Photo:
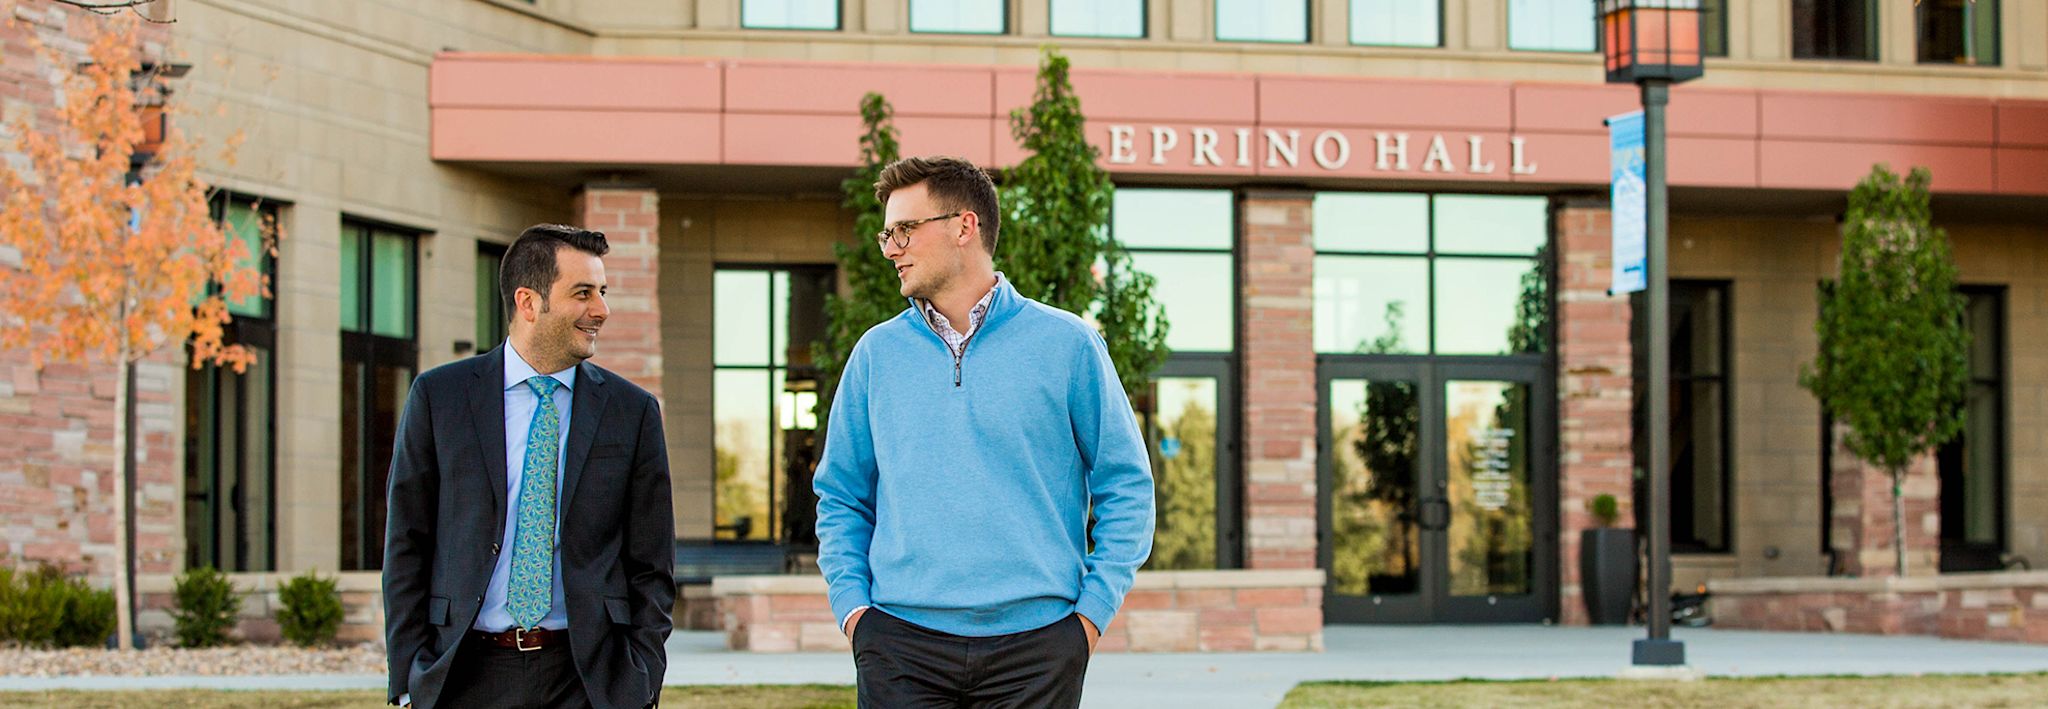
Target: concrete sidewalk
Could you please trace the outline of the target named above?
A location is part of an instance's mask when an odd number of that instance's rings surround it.
[[[1298,682],[1337,679],[1394,681],[1614,677],[1627,666],[1631,641],[1642,636],[1642,629],[1523,626],[1330,626],[1326,632],[1326,653],[1294,653],[1101,655],[1091,663],[1086,696],[1089,707],[1171,706],[1177,709],[1272,707]],[[1674,635],[1685,642],[1692,666],[1712,676],[1853,675],[2028,672],[2048,671],[2048,646],[1952,641],[1930,638],[1680,629]],[[852,684],[855,675],[850,657],[838,654],[772,655],[726,652],[718,632],[679,632],[671,639],[668,684]],[[0,690],[209,688],[222,689],[374,689],[384,687],[384,677],[367,675],[247,677],[130,677],[0,678]]]

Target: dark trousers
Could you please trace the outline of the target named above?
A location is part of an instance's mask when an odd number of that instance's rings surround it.
[[[1079,706],[1089,654],[1085,631],[1077,614],[1039,629],[995,637],[962,637],[924,628],[871,608],[863,614],[851,640],[857,665],[859,707],[885,709],[940,707],[993,709]]]
[[[569,645],[565,642],[526,652],[493,644],[471,636],[466,638],[451,668],[434,709],[466,709],[473,707],[516,709],[583,709],[591,706],[583,684],[575,667]]]

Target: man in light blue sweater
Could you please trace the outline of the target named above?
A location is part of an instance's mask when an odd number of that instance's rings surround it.
[[[994,184],[976,165],[955,158],[907,158],[885,168],[876,186],[887,219],[877,244],[896,267],[909,309],[868,331],[854,348],[834,397],[823,459],[817,471],[819,564],[829,585],[831,607],[853,642],[861,707],[942,706],[1007,707],[1078,706],[1088,657],[1119,608],[1152,545],[1153,485],[1147,452],[1101,335],[1079,317],[1025,298],[992,268],[1000,218]]]

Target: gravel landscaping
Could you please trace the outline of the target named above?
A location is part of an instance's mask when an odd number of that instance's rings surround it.
[[[347,647],[308,649],[289,646],[241,646],[201,649],[154,648],[127,652],[98,649],[29,650],[0,648],[0,676],[35,677],[200,675],[211,676],[303,674],[384,674],[387,668],[382,646],[366,643]]]

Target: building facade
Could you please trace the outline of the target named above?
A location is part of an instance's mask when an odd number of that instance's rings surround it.
[[[664,404],[680,543],[691,549],[775,548],[799,560],[809,543],[808,468],[817,450],[810,343],[824,334],[823,297],[839,288],[833,245],[866,246],[837,192],[856,161],[860,96],[878,90],[893,103],[906,154],[953,153],[999,169],[1023,158],[1007,131],[1009,111],[1029,104],[1041,45],[1071,57],[1089,134],[1117,185],[1110,231],[1159,282],[1174,352],[1139,406],[1153,446],[1163,514],[1151,571],[1321,574],[1257,621],[1450,622],[1580,622],[1577,540],[1596,494],[1636,500],[1630,303],[1609,293],[1606,118],[1637,106],[1633,89],[1603,85],[1589,1],[1575,0],[1050,1],[1046,0],[455,0],[330,3],[176,0],[165,46],[195,69],[175,86],[191,110],[179,125],[216,146],[244,134],[236,159],[211,164],[224,220],[275,218],[286,236],[271,269],[276,298],[246,310],[236,335],[266,356],[248,375],[184,369],[173,353],[143,368],[138,550],[146,576],[206,563],[237,572],[375,571],[381,554],[383,472],[405,387],[419,371],[493,348],[504,336],[494,270],[506,242],[532,222],[575,222],[610,234],[611,322],[597,361],[660,394]],[[1927,460],[1909,486],[1916,569],[1987,570],[2048,555],[2048,357],[2025,346],[2048,337],[2048,8],[2015,0],[1709,0],[1707,76],[1675,90],[1671,112],[1675,582],[1878,572],[1890,555],[1857,466],[1840,461],[1821,406],[1797,381],[1816,349],[1817,287],[1833,273],[1846,191],[1876,163],[1932,170],[1936,221],[1951,237],[1969,301],[1973,380],[1966,435]],[[0,498],[8,557],[83,561],[107,574],[111,374],[89,367],[34,369],[10,355],[0,411],[21,435],[0,446]],[[22,32],[71,33],[93,18],[32,1],[13,3],[7,62]],[[1233,646],[1196,629],[1196,648]]]

